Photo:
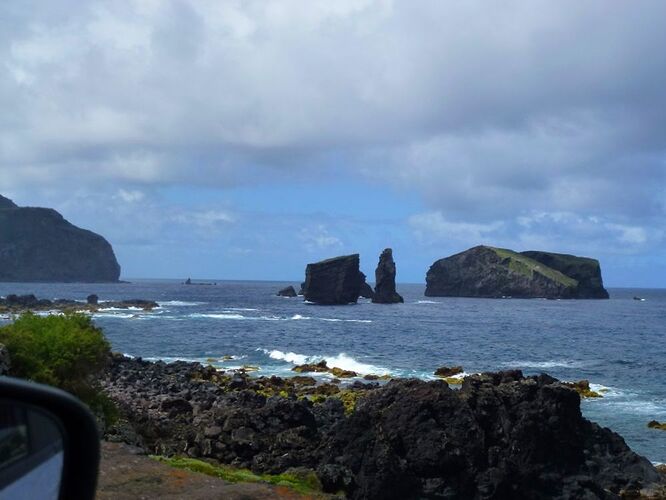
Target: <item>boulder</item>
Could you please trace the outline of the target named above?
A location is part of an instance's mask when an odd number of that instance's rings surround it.
[[[277,293],[278,296],[287,297],[294,297],[298,296],[293,286],[289,286],[279,290]]]
[[[380,254],[379,262],[375,272],[375,293],[372,299],[373,303],[382,303],[386,304],[395,303],[400,303],[404,302],[403,297],[396,292],[395,275],[396,277],[396,267],[393,258],[391,248],[387,248]]]
[[[99,300],[97,295],[95,294],[89,294],[86,300],[88,305],[97,305]]]
[[[120,274],[120,268],[110,244],[102,236],[75,226],[70,223],[54,210],[46,208],[19,207],[6,198],[0,196],[0,281],[5,282],[117,282]]]
[[[343,305],[357,302],[364,279],[359,269],[359,254],[353,254],[329,259],[315,263],[308,264],[306,268],[306,279],[303,287],[304,299],[310,302],[322,305]]]
[[[576,298],[578,293],[578,281],[562,273],[524,255],[509,250],[485,246],[477,246],[455,255],[436,261],[430,268],[426,277],[426,296],[446,296],[496,298],[506,297],[525,298]]]
[[[540,263],[558,271],[578,282],[575,294],[575,298],[584,299],[608,299],[609,295],[603,285],[599,261],[595,259],[570,255],[539,251],[528,251],[520,253]]]
[[[443,366],[435,370],[434,375],[445,378],[453,376],[464,372],[463,366],[457,366],[449,367]]]

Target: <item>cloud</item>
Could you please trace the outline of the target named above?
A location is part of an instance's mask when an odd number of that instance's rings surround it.
[[[336,251],[343,247],[342,240],[335,236],[331,235],[326,227],[322,224],[319,224],[313,227],[302,228],[299,233],[299,239],[303,242],[304,246],[309,252],[332,251]]]
[[[269,216],[214,203],[169,208],[150,194],[174,188],[227,190],[300,183],[308,190],[325,190],[327,182],[364,183],[415,195],[423,206],[403,213],[403,230],[411,231],[424,247],[433,248],[433,237],[458,243],[492,240],[508,245],[547,245],[593,251],[663,253],[666,187],[666,52],[658,49],[666,45],[666,3],[656,0],[634,3],[566,0],[437,2],[248,0],[240,3],[213,0],[145,1],[9,0],[0,5],[0,192],[52,191],[53,206],[65,206],[73,190],[104,198],[112,193],[128,207],[111,204],[106,210],[130,219],[145,230],[108,224],[109,233],[120,241],[141,241],[177,230],[216,228],[225,231]],[[323,218],[307,219],[304,205],[288,227],[273,217],[271,223],[312,250],[346,250],[366,234],[329,223],[340,208],[332,205]],[[271,248],[268,232],[237,237],[234,248]]]

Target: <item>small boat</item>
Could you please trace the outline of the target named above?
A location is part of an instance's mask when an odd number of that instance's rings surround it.
[[[647,299],[643,298],[636,296],[635,296],[634,295],[633,300],[640,301],[644,301]]]

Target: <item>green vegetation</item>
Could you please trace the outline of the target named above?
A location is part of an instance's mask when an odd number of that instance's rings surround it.
[[[87,404],[94,412],[103,414],[109,423],[117,419],[117,410],[111,401],[99,388],[94,378],[104,367],[110,354],[110,347],[101,330],[94,325],[90,317],[82,314],[51,315],[43,317],[26,312],[12,323],[0,328],[0,342],[6,346],[11,358],[10,375],[41,383],[52,385],[72,393]]]
[[[318,494],[322,492],[322,487],[315,473],[311,471],[300,473],[285,473],[276,475],[266,474],[257,475],[246,469],[241,469],[221,464],[215,465],[205,461],[183,457],[166,457],[153,455],[151,458],[174,467],[201,473],[235,483],[240,482],[263,482],[290,488],[299,493],[306,494]]]
[[[487,247],[494,251],[501,259],[509,259],[508,266],[514,272],[527,276],[532,277],[533,273],[537,272],[552,280],[560,283],[568,287],[578,287],[578,282],[574,279],[567,276],[562,273],[526,256],[513,251],[512,250],[492,247]]]

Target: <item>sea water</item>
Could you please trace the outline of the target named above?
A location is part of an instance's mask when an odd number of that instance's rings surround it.
[[[666,290],[610,289],[610,300],[548,300],[441,298],[424,297],[424,285],[398,284],[398,290],[406,300],[404,304],[378,305],[361,298],[358,304],[346,306],[320,306],[304,303],[302,299],[277,297],[275,292],[289,282],[219,282],[215,285],[184,285],[177,281],[139,280],[130,284],[32,284],[0,283],[0,295],[33,293],[40,298],[60,298],[84,300],[88,294],[97,293],[101,301],[138,298],[155,300],[162,306],[149,313],[139,309],[104,309],[93,316],[117,351],[151,360],[186,360],[210,363],[225,370],[249,365],[259,367],[258,375],[289,376],[294,365],[325,359],[329,365],[368,374],[434,379],[433,372],[439,366],[462,365],[467,373],[518,368],[526,374],[546,373],[565,381],[588,379],[594,389],[603,391],[603,398],[582,401],[583,415],[621,434],[634,450],[655,462],[666,462],[666,432],[646,428],[650,420],[666,421]],[[633,300],[634,295],[646,300]]]

